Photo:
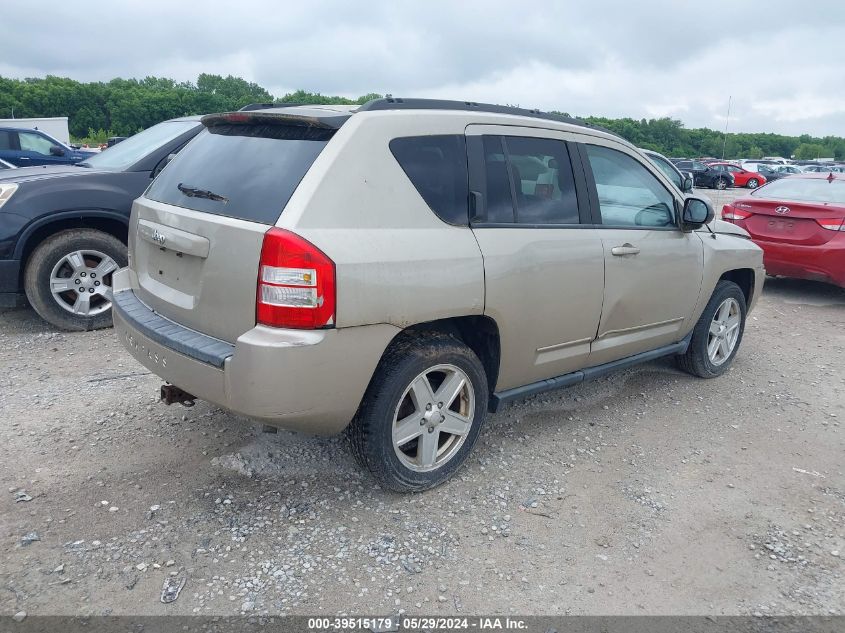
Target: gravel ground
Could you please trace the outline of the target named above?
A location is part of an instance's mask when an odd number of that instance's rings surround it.
[[[732,370],[722,378],[706,382],[678,372],[669,360],[655,362],[590,383],[524,400],[493,415],[467,465],[453,481],[425,494],[404,496],[382,491],[356,466],[341,439],[317,439],[290,433],[264,434],[258,426],[202,402],[190,409],[160,405],[155,398],[160,382],[124,353],[112,331],[68,334],[53,331],[27,309],[0,311],[0,439],[6,456],[0,464],[0,614],[76,614],[394,613],[427,614],[820,614],[845,612],[845,477],[843,473],[845,398],[845,291],[817,283],[769,280]],[[177,601],[164,605],[159,598],[166,580],[178,586],[186,580]]]

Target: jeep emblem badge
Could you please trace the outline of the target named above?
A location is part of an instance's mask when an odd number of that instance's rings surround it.
[[[166,237],[156,229],[153,233],[151,237],[152,241],[157,242],[160,246],[164,246],[166,241]]]

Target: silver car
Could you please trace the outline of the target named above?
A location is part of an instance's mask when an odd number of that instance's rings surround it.
[[[163,171],[134,204],[129,232],[129,266],[114,276],[114,322],[121,341],[137,360],[164,379],[163,396],[167,402],[203,399],[273,426],[320,434],[348,433],[354,453],[382,485],[400,491],[424,490],[445,480],[459,468],[476,442],[488,413],[515,399],[594,378],[612,370],[664,356],[674,356],[683,370],[708,379],[724,373],[738,352],[746,319],[763,287],[762,253],[739,227],[715,220],[708,201],[686,195],[635,147],[607,131],[535,111],[462,102],[382,99],[358,107],[302,106],[205,116],[203,130]]]

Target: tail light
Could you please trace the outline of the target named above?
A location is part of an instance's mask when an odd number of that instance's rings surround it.
[[[260,324],[283,328],[314,329],[332,326],[335,320],[335,263],[312,244],[294,233],[274,227],[265,232],[261,253],[257,293],[256,321]]]
[[[737,220],[743,220],[749,217],[754,214],[749,212],[743,211],[729,205],[724,205],[722,213],[722,218],[726,220],[736,221]]]
[[[845,218],[836,218],[822,219],[820,218],[815,221],[823,228],[834,231],[845,231]]]

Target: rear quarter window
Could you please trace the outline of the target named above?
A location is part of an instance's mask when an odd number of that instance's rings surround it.
[[[389,147],[393,155],[422,198],[440,219],[450,224],[461,225],[468,225],[468,182],[465,140],[464,135],[432,135],[423,136],[395,138],[390,141]]]
[[[179,153],[155,179],[145,194],[147,198],[188,209],[267,224],[274,224],[301,180],[331,138],[333,131],[286,125],[233,125],[215,125],[202,132]]]

